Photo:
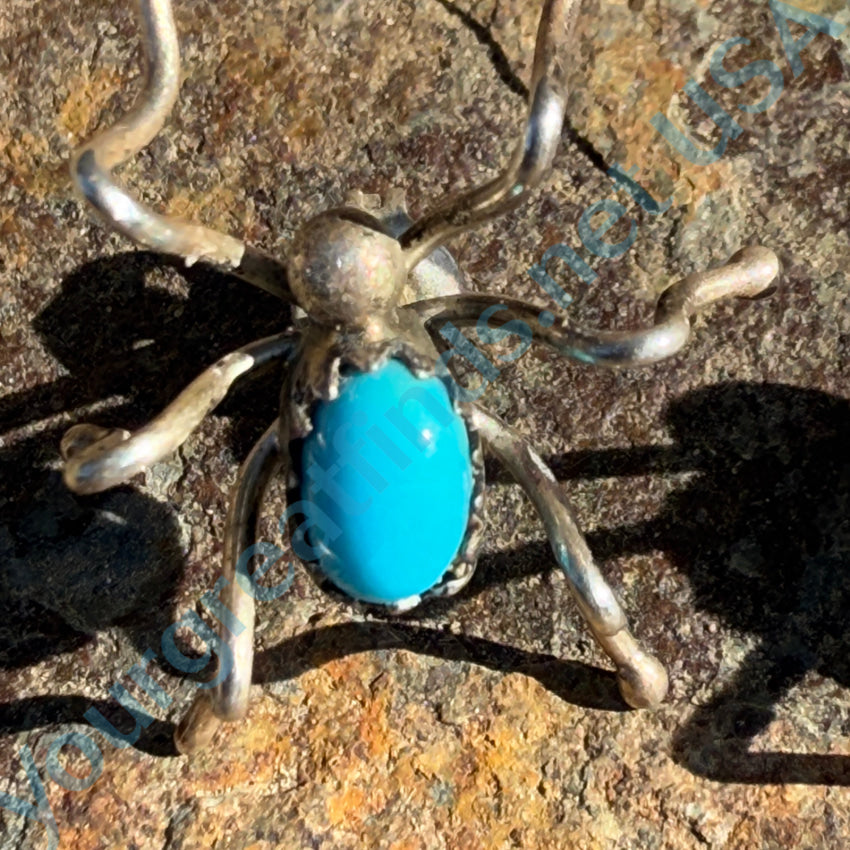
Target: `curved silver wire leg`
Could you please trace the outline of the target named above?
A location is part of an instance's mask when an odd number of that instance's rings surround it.
[[[555,557],[565,573],[582,614],[598,643],[615,664],[620,691],[628,704],[636,708],[651,708],[659,705],[667,694],[668,680],[664,666],[642,648],[629,629],[625,614],[597,567],[561,486],[525,438],[477,405],[473,405],[473,422],[485,442],[523,487],[543,520]]]
[[[205,690],[197,696],[175,731],[175,744],[180,752],[189,753],[207,746],[222,722],[239,720],[247,711],[252,674],[255,613],[254,597],[243,590],[237,578],[237,567],[241,555],[255,543],[257,522],[262,498],[269,481],[282,462],[279,445],[278,424],[276,420],[255,445],[240,469],[230,503],[226,522],[222,573],[225,583],[220,599],[241,627],[235,632],[229,630],[223,622],[219,625],[219,633],[231,665],[226,677],[210,692]]]
[[[62,439],[61,452],[65,461],[63,476],[65,483],[71,490],[80,494],[93,494],[122,483],[180,446],[204,418],[224,397],[236,379],[243,374],[272,360],[289,356],[294,351],[297,332],[288,332],[257,341],[223,357],[199,376],[156,418],[133,434],[123,429],[107,429],[87,424],[78,424],[69,429]]]
[[[613,367],[647,365],[664,359],[678,352],[688,341],[691,328],[690,319],[698,311],[720,300],[732,297],[754,297],[764,292],[779,274],[779,263],[775,253],[763,247],[750,246],[736,253],[728,264],[717,269],[693,274],[674,284],[662,294],[657,305],[654,327],[633,331],[597,331],[570,325],[566,319],[555,317],[546,309],[513,299],[481,294],[469,294],[438,298],[407,305],[404,309],[414,311],[435,336],[447,321],[459,327],[477,325],[486,308],[500,305],[505,308],[494,314],[491,327],[495,328],[512,319],[525,323],[528,339],[550,347],[560,354],[588,364]],[[478,331],[484,342],[488,341],[486,329]]]
[[[176,100],[179,88],[180,65],[178,41],[170,0],[138,0],[138,11],[148,63],[146,86],[135,106],[112,127],[96,135],[75,150],[70,163],[72,179],[82,194],[110,225],[136,242],[155,251],[181,256],[190,265],[198,260],[208,261],[284,299],[290,299],[284,266],[235,238],[203,226],[163,216],[149,209],[132,197],[112,176],[112,170],[132,157],[155,137],[162,127]]]
[[[503,214],[523,203],[531,192],[549,172],[560,140],[566,105],[566,82],[567,46],[580,6],[580,0],[545,0],[538,29],[529,99],[529,110],[522,140],[505,172],[485,185],[440,203],[401,235],[400,241],[405,252],[408,271],[441,244],[453,236]]]

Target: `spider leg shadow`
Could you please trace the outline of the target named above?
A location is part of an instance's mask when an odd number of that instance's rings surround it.
[[[140,655],[149,647],[158,647],[161,634],[173,619],[169,600],[184,562],[181,534],[173,509],[125,486],[82,501],[65,489],[58,472],[39,470],[30,465],[23,468],[34,489],[26,500],[16,502],[13,511],[5,512],[0,527],[0,557],[4,563],[0,579],[0,681],[15,682],[15,690],[3,684],[0,706],[0,736],[56,723],[83,722],[86,710],[95,706],[109,719],[122,711],[116,702],[80,696],[52,696],[17,697],[22,687],[30,691],[46,678],[45,661],[50,668],[50,680],[65,686],[75,680],[92,656],[99,657],[96,634],[115,628],[122,630]],[[21,442],[0,456],[0,467],[17,467],[44,449],[35,440]],[[149,727],[144,734],[152,743],[158,737],[156,727]],[[72,669],[57,657],[73,652]],[[112,675],[116,682],[122,671],[116,669]]]
[[[734,676],[733,681],[694,712],[673,737],[673,757],[695,774],[720,782],[756,784],[812,784],[850,787],[850,756],[832,753],[810,753],[752,750],[753,741],[776,717],[775,707],[791,687],[799,683],[807,671],[807,665],[800,660],[804,651],[797,640],[790,644],[786,641],[783,645],[757,648],[746,657]],[[819,659],[812,655],[809,660],[811,667],[817,667]]]
[[[548,690],[565,701],[583,707],[615,712],[628,710],[618,690],[614,674],[585,663],[560,659],[548,654],[528,652],[485,639],[397,621],[354,622],[324,627],[299,635],[258,654],[255,660],[254,683],[265,683],[293,678],[333,660],[362,652],[381,650],[404,650],[445,661],[467,662],[505,673],[517,672],[533,677]]]

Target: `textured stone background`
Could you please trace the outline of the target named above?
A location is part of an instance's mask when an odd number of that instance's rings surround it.
[[[461,598],[398,621],[367,621],[317,592],[301,570],[286,598],[261,610],[255,695],[248,722],[222,733],[214,750],[190,759],[171,753],[171,726],[194,690],[173,671],[151,668],[174,701],[167,712],[145,702],[157,719],[131,749],[106,747],[103,775],[89,791],[66,791],[46,777],[44,755],[56,734],[89,728],[82,715],[92,704],[119,723],[108,689],[215,579],[228,491],[240,459],[276,412],[278,373],[245,381],[178,453],[123,489],[91,499],[73,499],[57,480],[57,444],[64,428],[81,419],[132,427],[145,422],[216,356],[284,324],[287,313],[266,295],[198,267],[189,271],[133,249],[87,216],[68,188],[68,148],[131,104],[139,83],[139,44],[130,2],[5,0],[0,9],[0,602],[0,792],[34,800],[18,755],[26,744],[38,763],[64,848],[641,848],[845,848],[850,840],[850,381],[848,41],[819,37],[805,52],[805,73],[792,80],[766,2],[656,0],[584,4],[572,66],[570,114],[576,130],[608,163],[637,166],[644,186],[676,203],[661,217],[639,214],[636,245],[620,261],[594,261],[600,278],[590,287],[571,285],[576,319],[611,328],[648,322],[655,293],[686,272],[722,262],[740,245],[757,240],[777,250],[785,266],[779,290],[770,300],[725,305],[697,321],[690,348],[670,362],[644,371],[598,373],[536,351],[508,366],[487,394],[488,405],[533,438],[573,497],[596,554],[631,615],[635,630],[670,667],[672,696],[656,714],[623,711],[607,664],[583,626],[528,501],[495,465],[490,466],[489,537],[476,579]],[[241,235],[281,254],[298,223],[355,189],[380,194],[402,186],[415,212],[447,190],[481,180],[508,156],[522,112],[538,4],[515,0],[177,1],[186,79],[178,109],[162,135],[122,173],[148,202]],[[588,203],[613,194],[610,182],[584,151],[565,143],[552,178],[527,207],[453,245],[475,288],[542,300],[526,271],[556,241],[578,245],[574,224]],[[730,110],[746,130],[717,164],[702,169],[674,158],[647,121],[657,111],[686,115],[680,88],[691,75]],[[735,107],[764,96],[763,80],[726,93],[708,80],[708,61],[718,43],[739,35],[751,40],[736,62],[769,57],[786,70],[785,92],[768,114],[750,116]],[[2,809],[3,848],[47,847],[45,828]],[[826,0],[812,8],[849,23],[846,3]],[[268,507],[269,534],[283,504],[275,494]]]

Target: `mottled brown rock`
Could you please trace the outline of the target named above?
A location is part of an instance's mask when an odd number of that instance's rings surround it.
[[[460,597],[395,621],[368,620],[319,592],[300,569],[287,596],[261,609],[255,694],[247,723],[225,730],[212,750],[191,758],[174,756],[169,736],[194,689],[171,669],[150,668],[172,699],[168,710],[144,703],[156,719],[133,748],[104,747],[103,774],[89,790],[66,791],[46,776],[45,755],[57,734],[90,730],[82,715],[93,706],[120,723],[109,689],[215,581],[228,494],[239,461],[275,414],[280,375],[270,372],[242,384],[176,455],[116,492],[81,500],[65,492],[57,475],[59,437],[76,420],[134,428],[151,417],[216,356],[282,326],[288,315],[267,295],[202,268],[186,269],[134,249],[89,218],[71,193],[65,165],[71,146],[130,106],[140,83],[140,51],[130,3],[5,0],[0,18],[0,792],[33,800],[18,753],[29,746],[41,771],[63,848],[392,848],[561,848],[626,850],[844,848],[850,844],[850,451],[849,40],[820,36],[803,52],[805,72],[792,78],[766,2],[585,2],[571,61],[570,115],[575,131],[608,165],[638,166],[637,180],[672,209],[659,216],[642,213],[620,192],[638,227],[633,248],[618,260],[589,259],[600,277],[588,287],[556,267],[581,322],[621,328],[649,321],[655,294],[683,274],[725,261],[739,246],[756,240],[776,250],[785,268],[772,299],[727,305],[696,321],[693,343],[673,361],[643,371],[595,372],[536,351],[507,366],[485,395],[488,406],[532,438],[570,491],[593,548],[642,637],[670,668],[669,701],[655,714],[624,711],[606,661],[583,626],[528,500],[492,463],[486,550],[473,583]],[[175,0],[186,75],[178,108],[161,136],[120,173],[151,205],[228,230],[281,255],[298,223],[355,190],[382,195],[403,187],[415,213],[445,191],[485,179],[512,151],[530,66],[538,2],[409,2]],[[557,241],[580,247],[575,225],[589,203],[615,195],[610,180],[575,144],[564,144],[552,178],[528,206],[452,246],[477,289],[546,301],[526,271]],[[689,77],[700,83],[745,129],[719,162],[701,169],[674,155],[648,122],[660,110],[716,142],[717,132],[680,92]],[[726,61],[730,69],[762,57],[784,69],[784,93],[766,114],[748,115],[736,107],[764,96],[764,79],[727,92],[711,81],[708,65],[716,46],[734,36],[752,40]],[[0,808],[3,848],[47,847],[45,828]],[[850,15],[841,0],[806,5],[847,25]],[[277,490],[266,509],[269,540],[283,505]],[[75,757],[65,767],[85,775],[86,762]]]

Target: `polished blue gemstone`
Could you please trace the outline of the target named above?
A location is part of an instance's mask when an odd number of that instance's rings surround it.
[[[439,581],[459,550],[469,519],[473,481],[469,439],[464,421],[455,411],[444,383],[436,377],[418,378],[399,360],[390,360],[373,372],[348,374],[341,379],[339,397],[319,405],[313,417],[313,430],[304,441],[302,454],[301,511],[309,527],[308,550],[317,560],[322,571],[340,588],[354,598],[381,604],[398,602],[428,590]]]

